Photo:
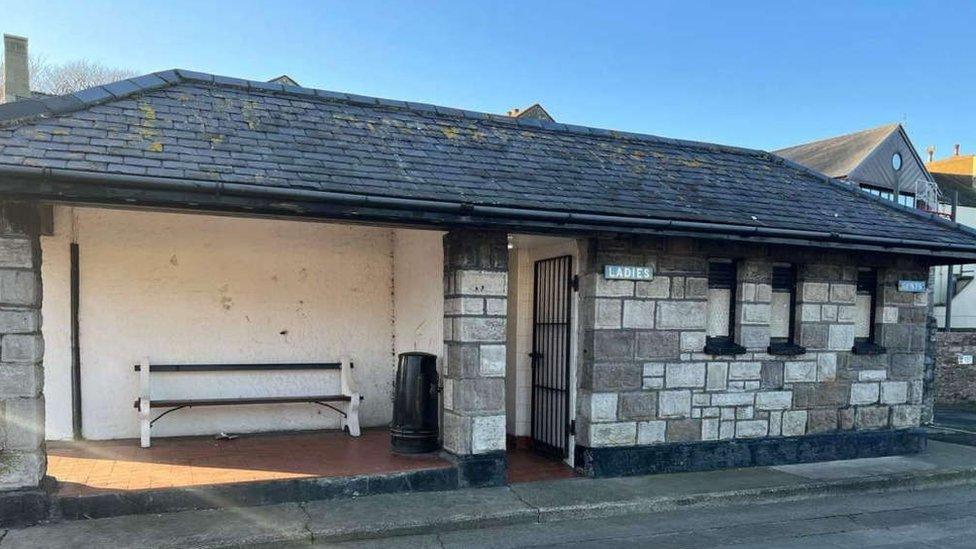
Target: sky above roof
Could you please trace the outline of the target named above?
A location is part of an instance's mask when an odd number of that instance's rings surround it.
[[[976,111],[965,106],[976,83],[976,65],[965,61],[976,43],[976,2],[866,2],[770,2],[744,7],[740,3],[622,2],[610,8],[598,2],[567,2],[555,10],[549,2],[392,2],[254,1],[78,2],[36,0],[29,3],[0,2],[0,32],[29,36],[31,50],[54,62],[85,58],[144,72],[179,67],[260,80],[287,74],[305,86],[501,113],[539,101],[557,121],[771,150],[893,122],[902,122],[923,157],[927,145],[936,145],[938,158],[949,154],[953,143],[962,143],[964,152],[976,150]]]

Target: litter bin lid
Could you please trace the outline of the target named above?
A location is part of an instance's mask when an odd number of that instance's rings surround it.
[[[419,356],[432,357],[436,357],[436,355],[430,353],[419,351],[410,351],[404,352],[399,354],[399,356]]]

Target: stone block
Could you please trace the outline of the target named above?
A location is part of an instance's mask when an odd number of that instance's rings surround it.
[[[32,271],[22,271],[0,270],[0,304],[19,306],[40,306],[40,284],[39,277]]]
[[[839,429],[844,430],[852,430],[854,426],[855,407],[848,407],[837,410],[837,424]]]
[[[706,390],[713,391],[725,390],[727,387],[728,367],[728,363],[722,362],[709,362],[707,366],[706,386]]]
[[[760,374],[760,387],[763,389],[778,389],[783,387],[784,381],[784,363],[776,361],[762,362]]]
[[[769,419],[768,436],[782,436],[782,412],[776,411],[770,411],[769,414]]]
[[[13,398],[2,401],[3,412],[3,429],[6,435],[3,451],[34,451],[41,447],[44,441],[45,425],[45,415],[44,398],[41,396],[36,398]]]
[[[836,379],[837,361],[837,355],[832,353],[820,353],[817,358],[817,381],[833,381]]]
[[[824,383],[806,384],[801,384],[794,386],[794,405],[798,408],[811,408],[829,406],[839,407],[847,405],[850,397],[849,384],[840,382],[822,382]]]
[[[485,313],[488,315],[503,316],[507,314],[507,298],[485,298]]]
[[[705,363],[671,363],[666,365],[666,373],[665,380],[667,388],[700,388],[705,386],[706,371],[706,367]]]
[[[658,416],[662,418],[681,418],[690,416],[691,410],[691,391],[687,390],[676,390],[672,391],[661,391],[658,393],[659,399],[659,407]]]
[[[449,343],[445,346],[447,359],[445,363],[444,376],[449,377],[457,378],[478,377],[481,375],[480,345],[474,344]]]
[[[883,369],[877,369],[873,370],[862,370],[858,372],[858,380],[864,382],[879,381],[883,381],[887,379],[887,371]]]
[[[643,445],[666,442],[666,421],[645,421],[638,424],[638,433],[637,444]]]
[[[765,350],[770,344],[770,334],[768,325],[749,326],[745,325],[740,325],[737,331],[738,333],[737,342],[748,349],[761,349]]]
[[[837,317],[838,322],[854,322],[856,313],[856,307],[852,305],[844,305],[838,306]]]
[[[21,269],[33,269],[34,251],[30,238],[21,238],[10,236],[0,237],[0,268]]]
[[[830,324],[828,334],[828,349],[833,350],[846,351],[850,351],[854,344],[854,324]]]
[[[736,408],[736,419],[753,419],[755,416],[755,408],[752,406],[742,406]]]
[[[645,363],[643,366],[643,376],[648,377],[663,377],[665,370],[665,365],[662,363],[656,363],[653,362],[649,363]]]
[[[644,378],[642,387],[646,390],[656,390],[664,388],[664,381],[663,377],[655,377],[651,378]]]
[[[669,297],[670,285],[670,278],[666,277],[656,277],[649,281],[638,281],[636,284],[636,296],[640,297],[660,299],[666,299]]]
[[[619,422],[617,423],[607,423],[593,424],[589,426],[590,438],[590,445],[594,447],[621,446],[630,446],[636,444],[637,432],[637,422]]]
[[[618,393],[594,393],[589,395],[589,417],[594,422],[609,422],[617,420],[618,397]]]
[[[792,403],[792,392],[788,391],[772,391],[768,392],[760,392],[756,394],[755,407],[759,410],[785,410],[791,407]]]
[[[594,327],[598,329],[617,329],[621,328],[622,311],[622,302],[618,299],[595,299],[595,312]]]
[[[817,322],[821,321],[821,305],[817,304],[801,304],[800,306],[801,322]]]
[[[598,360],[631,359],[634,357],[634,336],[632,332],[626,331],[617,331],[608,330],[604,331],[596,331],[593,335],[593,357]]]
[[[855,294],[856,286],[853,284],[830,284],[830,300],[832,303],[843,304],[853,304],[855,300]]]
[[[642,359],[669,358],[678,358],[680,354],[680,350],[679,333],[671,331],[640,331],[636,333],[637,349],[637,358]]]
[[[885,324],[893,324],[898,323],[899,319],[899,308],[887,306],[882,308],[881,322]]]
[[[877,403],[879,398],[879,383],[853,383],[851,386],[851,397],[850,404],[855,405],[864,405]]]
[[[762,364],[759,362],[731,362],[729,365],[729,380],[757,380],[761,379],[761,374]]]
[[[807,382],[813,382],[817,381],[817,373],[818,369],[817,362],[811,361],[786,361],[784,367],[784,380],[786,383]]]
[[[685,299],[685,290],[684,277],[673,277],[671,280],[671,287],[670,294],[672,299]]]
[[[456,276],[457,284],[455,289],[458,294],[467,295],[476,295],[483,296],[487,295],[496,296],[507,296],[507,283],[508,273],[503,271],[493,271],[461,270],[456,272]]]
[[[825,324],[815,324],[800,322],[800,345],[812,350],[815,349],[823,349],[827,348],[828,340],[828,331],[829,325]]]
[[[635,285],[634,281],[622,280],[607,280],[601,276],[596,279],[596,297],[631,297],[635,295]]]
[[[830,409],[817,409],[807,410],[807,432],[811,434],[836,431],[838,422],[837,410],[832,408]]]
[[[671,420],[667,422],[666,433],[666,440],[671,443],[680,442],[692,442],[701,440],[702,428],[700,419],[684,419],[682,420]]]
[[[717,393],[713,394],[711,404],[714,406],[726,407],[724,406],[752,406],[754,402],[754,393],[748,393],[736,392],[734,393]]]
[[[504,376],[506,372],[506,362],[507,358],[506,351],[506,345],[480,345],[480,375],[490,377]]]
[[[685,298],[692,299],[703,298],[707,297],[707,278],[686,277],[685,282]]]
[[[46,454],[42,451],[23,452],[6,450],[0,453],[0,491],[6,491],[27,488],[34,488],[38,486],[46,471]]]
[[[855,415],[855,429],[861,430],[874,429],[882,429],[888,427],[889,413],[889,408],[886,406],[862,406],[856,408]]]
[[[44,381],[43,369],[40,362],[30,362],[26,363],[0,363],[0,399],[15,398],[36,398],[42,393]]]
[[[612,391],[634,389],[640,389],[642,385],[642,365],[638,363],[626,362],[609,362],[605,363],[597,363],[593,365],[592,388],[595,391]]]
[[[891,426],[894,428],[911,428],[919,426],[921,415],[921,406],[913,405],[897,405],[891,407]]]
[[[655,301],[624,300],[623,309],[623,328],[648,329],[654,328],[654,319]]]
[[[41,326],[40,317],[40,312],[37,310],[26,310],[6,309],[0,311],[0,334],[21,334],[38,332]]]
[[[455,336],[457,340],[467,342],[504,342],[506,339],[506,319],[495,317],[461,317],[454,319],[455,325]]]
[[[736,438],[754,438],[767,436],[768,432],[768,422],[764,420],[746,420],[742,421],[735,421],[736,429],[735,434]]]
[[[14,334],[10,335],[3,335],[0,339],[0,359],[4,362],[39,362],[43,360],[44,348],[43,339],[40,334]]]
[[[784,411],[782,418],[782,436],[800,436],[805,434],[808,420],[808,411]]]
[[[476,454],[497,451],[504,451],[506,447],[505,424],[505,414],[500,415],[486,416],[477,416],[472,418],[472,453]]]
[[[882,382],[880,385],[880,401],[884,404],[903,404],[907,402],[908,398],[908,382]]]
[[[505,378],[494,377],[496,378],[471,378],[457,379],[454,384],[453,409],[460,412],[492,412],[504,410],[505,406]]]
[[[717,419],[703,419],[701,422],[701,440],[717,440],[719,437],[719,433],[720,421]]]
[[[881,345],[892,351],[908,351],[912,349],[912,326],[907,324],[889,324],[883,326],[881,330]]]
[[[821,311],[822,321],[833,322],[837,320],[838,312],[838,305],[825,305],[827,304],[821,306]]]
[[[724,420],[720,422],[720,432],[719,436],[720,440],[727,440],[731,439],[735,437],[735,421],[724,421]]]
[[[825,302],[829,300],[829,284],[816,282],[803,282],[801,285],[801,294],[803,302]]]
[[[706,344],[706,332],[680,332],[680,350],[686,352],[701,352]]]
[[[658,329],[682,329],[701,330],[705,329],[707,309],[707,303],[703,301],[667,301],[658,303],[656,325]]]
[[[442,390],[443,398],[442,396],[443,407],[447,410],[453,410],[454,380],[448,377],[443,377]]]
[[[657,417],[657,393],[644,391],[640,392],[635,392],[621,393],[619,396],[619,419],[652,419]]]

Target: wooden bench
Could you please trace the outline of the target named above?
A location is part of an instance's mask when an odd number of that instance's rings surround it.
[[[140,398],[133,403],[139,413],[141,432],[141,447],[148,448],[151,444],[151,428],[154,423],[168,414],[184,408],[211,406],[308,403],[330,408],[341,415],[341,427],[352,436],[360,437],[359,407],[362,396],[356,391],[352,375],[353,363],[347,359],[332,363],[250,364],[151,364],[147,358],[133,368],[140,376]],[[151,373],[261,371],[287,371],[291,370],[338,370],[340,377],[340,393],[300,396],[225,398],[163,399],[153,401],[150,389]],[[153,408],[167,409],[153,419],[150,414]]]

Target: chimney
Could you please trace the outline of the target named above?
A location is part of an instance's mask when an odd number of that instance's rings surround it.
[[[934,161],[935,147],[930,145],[927,149],[927,153],[928,163],[930,163]]]
[[[27,38],[4,34],[3,38],[4,42],[3,91],[3,102],[5,103],[30,97],[28,62],[28,42]]]
[[[953,149],[953,156],[959,156],[960,154],[960,144],[954,144]]]

